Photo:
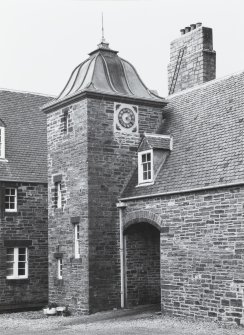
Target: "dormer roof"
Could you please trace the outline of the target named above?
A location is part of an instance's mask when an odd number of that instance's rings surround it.
[[[172,150],[173,139],[172,138],[170,135],[154,134],[145,133],[143,138],[138,148],[138,152],[140,152],[146,150],[153,149]]]

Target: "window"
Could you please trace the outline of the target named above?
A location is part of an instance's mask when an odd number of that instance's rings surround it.
[[[58,279],[62,279],[63,278],[62,274],[63,276],[63,260],[64,259],[60,258],[58,260]]]
[[[7,279],[15,279],[28,278],[28,261],[27,248],[23,247],[18,247],[20,248],[7,248]]]
[[[151,150],[147,150],[149,151],[139,152],[138,155],[138,176],[139,184],[141,184],[151,182],[153,181],[153,151]]]
[[[62,190],[61,186],[61,182],[56,182],[55,185],[56,205],[57,208],[62,208],[62,197],[61,188]]]
[[[4,127],[0,127],[0,158],[4,159],[5,157],[5,129]]]
[[[63,119],[63,128],[65,133],[67,133],[68,129],[68,112],[64,112]]]
[[[17,210],[17,189],[15,188],[5,188],[5,211],[8,212],[16,212]]]
[[[80,258],[80,244],[79,246],[80,240],[80,228],[79,224],[75,224],[74,226],[75,230],[75,258]]]
[[[68,106],[70,107],[66,107],[62,109],[62,113],[60,117],[61,117],[61,130],[63,133],[67,133],[68,132],[69,122],[69,111],[72,110],[72,106]]]

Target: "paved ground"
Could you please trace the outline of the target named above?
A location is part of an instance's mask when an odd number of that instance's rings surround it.
[[[244,335],[244,328],[236,327],[220,327],[217,323],[201,322],[194,322],[183,319],[157,315],[155,306],[148,306],[127,310],[122,310],[98,313],[89,316],[53,317],[45,317],[41,311],[35,312],[27,312],[7,314],[0,314],[0,335],[30,335],[34,334],[43,335],[95,335],[187,335]]]

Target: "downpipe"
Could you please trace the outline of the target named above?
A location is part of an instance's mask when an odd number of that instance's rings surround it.
[[[120,202],[116,204],[116,205],[119,210],[119,215],[120,233],[120,268],[121,286],[121,308],[124,308],[125,306],[125,283],[124,276],[125,278],[124,267],[124,243],[123,238],[124,240],[123,233],[123,209],[126,208],[126,204],[121,202]]]

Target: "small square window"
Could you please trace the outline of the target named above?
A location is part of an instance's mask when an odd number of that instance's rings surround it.
[[[16,212],[17,210],[17,188],[5,188],[5,211],[8,212]]]
[[[148,183],[153,181],[153,151],[151,150],[147,151],[141,152],[138,153],[138,180],[139,184]]]
[[[14,247],[15,248],[7,248],[7,270],[6,268],[7,275],[7,279],[15,279],[28,278],[28,252],[27,248],[23,247],[18,248]]]

